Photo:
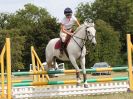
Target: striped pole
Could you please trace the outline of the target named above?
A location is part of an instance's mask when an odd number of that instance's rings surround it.
[[[24,83],[29,82],[33,82],[33,80],[13,80],[10,82],[15,83]],[[0,82],[0,84],[5,83],[3,84],[7,84],[7,81],[2,81],[4,82]]]
[[[21,83],[17,83],[13,84],[13,87],[27,86],[36,86],[49,85],[54,85],[67,84],[75,84],[79,82],[76,80],[66,80],[64,81],[53,81],[39,82],[33,82]],[[113,81],[117,81],[128,80],[128,77],[116,77],[112,78],[106,78],[92,79],[88,79],[87,81],[88,83],[97,82],[104,82]],[[80,82],[83,83],[83,81]]]
[[[76,73],[76,70],[55,70],[57,71],[53,70],[48,70],[50,71],[43,71],[29,72],[12,72],[12,75],[17,76],[30,75],[34,75],[47,74],[67,74]],[[88,73],[92,72],[96,72],[109,71],[117,71],[124,70],[128,70],[128,67],[115,67],[113,68],[104,68],[90,69],[86,69],[87,74]],[[8,73],[4,73],[5,77],[7,74]],[[79,71],[82,73],[82,70]],[[0,74],[1,76],[1,72]]]
[[[129,68],[127,67],[114,67],[112,68],[102,68],[90,69],[86,69],[86,72],[96,72],[109,71],[113,71],[126,70]]]
[[[35,75],[46,74],[67,74],[76,73],[76,70],[55,70],[57,71],[53,70],[49,70],[51,71],[43,71],[29,72],[13,72],[12,75],[17,76],[31,75]],[[127,67],[116,67],[112,68],[105,68],[91,69],[86,69],[86,71],[87,73],[94,72],[109,71],[113,71],[126,70],[129,68]],[[79,71],[82,73],[82,70]],[[5,75],[6,75],[6,74],[5,73]]]

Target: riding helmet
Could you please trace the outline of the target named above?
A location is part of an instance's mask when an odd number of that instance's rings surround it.
[[[65,7],[64,13],[65,15],[69,13],[72,14],[72,9],[68,7],[66,9]]]

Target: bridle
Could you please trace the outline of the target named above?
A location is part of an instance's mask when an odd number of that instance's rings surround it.
[[[92,39],[96,37],[93,35],[88,31],[86,30],[91,27],[93,26],[86,26],[85,31],[86,34],[84,38],[81,38],[74,35],[76,34],[75,32],[73,36],[72,37],[73,41],[74,40],[81,50],[81,54],[83,49],[83,47],[85,46],[87,39],[88,41],[90,36],[91,37],[90,41],[94,40]],[[82,47],[74,38],[74,37],[82,40],[82,45],[83,43]]]

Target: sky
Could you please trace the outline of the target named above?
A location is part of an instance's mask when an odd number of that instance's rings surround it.
[[[95,1],[93,0],[0,0],[0,13],[2,12],[6,12],[13,13],[19,9],[20,9],[24,8],[24,5],[28,3],[31,3],[37,6],[42,7],[47,9],[47,10],[50,14],[58,19],[59,19],[59,21],[64,17],[64,13],[63,12],[66,7],[70,7],[73,11],[74,12],[75,12],[75,8],[77,7],[79,3],[83,2],[87,2],[91,3]]]

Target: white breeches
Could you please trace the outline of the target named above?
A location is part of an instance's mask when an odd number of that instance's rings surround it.
[[[60,31],[60,36],[62,40],[62,42],[65,42],[67,34],[64,33]]]

